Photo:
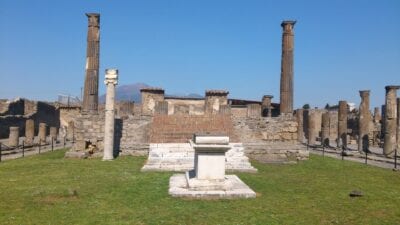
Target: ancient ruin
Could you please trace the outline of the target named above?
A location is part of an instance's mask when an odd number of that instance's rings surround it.
[[[110,160],[114,159],[114,145],[115,111],[115,87],[118,82],[118,70],[114,69],[107,69],[106,72],[104,84],[105,83],[107,87],[106,97],[105,114],[105,120],[104,143],[104,149],[103,160]]]
[[[347,130],[348,112],[348,108],[347,101],[342,101],[339,101],[338,120],[338,130],[337,143],[337,147],[340,147],[344,149],[347,149]]]
[[[368,151],[369,145],[369,137],[371,116],[369,108],[370,108],[369,99],[370,95],[370,91],[368,90],[361,90],[363,91],[359,91],[361,99],[361,101],[359,109],[359,124],[358,145],[358,151],[363,152],[364,152]]]
[[[82,112],[87,113],[97,113],[98,109],[98,95],[99,73],[99,65],[100,43],[100,14],[94,13],[87,13],[86,15],[88,18],[87,48],[86,68],[86,72],[84,86],[84,93],[82,107]]]
[[[383,153],[387,156],[389,156],[394,155],[395,147],[396,149],[397,125],[398,127],[397,120],[397,103],[396,101],[397,95],[396,93],[399,88],[400,90],[400,86],[387,86],[385,87],[386,91],[386,96],[385,101],[386,105],[385,110],[386,108],[385,117],[385,125],[384,140]]]
[[[283,114],[291,114],[293,111],[293,94],[294,96],[293,89],[293,76],[294,72],[293,65],[294,43],[294,26],[297,21],[283,21],[281,25],[283,29],[282,40],[282,52],[281,69],[280,104],[280,112]]]

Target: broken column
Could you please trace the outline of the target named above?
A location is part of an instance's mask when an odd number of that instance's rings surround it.
[[[11,126],[13,127],[9,127],[10,132],[9,133],[8,146],[11,147],[18,147],[19,145],[19,127],[15,126]]]
[[[397,98],[397,150],[400,151],[400,98]]]
[[[396,93],[400,86],[396,86],[392,85],[391,86],[387,86],[385,87],[386,91],[385,106],[386,104],[385,120],[384,143],[383,152],[385,156],[392,156],[394,153],[396,147],[397,125],[397,93]]]
[[[363,152],[364,152],[368,151],[369,145],[369,129],[371,117],[369,109],[370,105],[370,99],[369,101],[370,91],[368,90],[361,90],[363,91],[359,91],[361,99],[361,101],[359,109],[359,128],[358,147],[358,151]]]
[[[228,100],[227,97],[229,93],[228,91],[222,90],[206,90],[205,95],[205,114],[219,114],[220,106],[222,105],[226,105],[228,104]]]
[[[312,111],[309,111],[308,116],[308,144],[311,145],[315,145],[317,136],[318,136],[316,128],[317,120],[317,113]]]
[[[329,112],[324,112],[322,115],[321,137],[321,145],[325,146],[329,146],[329,133],[330,121],[330,117]]]
[[[87,13],[86,15],[88,18],[87,48],[86,69],[83,98],[82,111],[84,113],[98,113],[98,95],[99,73],[99,56],[100,44],[99,46],[100,38],[100,14],[94,13]]]
[[[280,92],[280,114],[291,114],[293,110],[293,64],[294,42],[294,26],[297,21],[282,21],[281,25],[283,29],[282,40],[282,48],[281,69]]]
[[[381,116],[379,107],[375,107],[374,110],[374,121],[375,123],[379,123],[380,119],[381,121]]]
[[[47,124],[45,123],[39,123],[39,133],[38,131],[39,144],[46,143],[47,129]]]
[[[262,99],[262,116],[265,117],[272,117],[272,100],[273,96],[271,95],[264,95]]]
[[[53,140],[57,140],[57,127],[50,127],[50,138]]]
[[[338,123],[338,132],[337,143],[337,147],[341,147],[345,149],[347,148],[347,128],[348,112],[348,108],[347,101],[339,101]]]
[[[75,133],[75,126],[74,121],[69,121],[68,124],[67,130],[67,134],[66,139],[69,140],[74,140],[75,137],[73,136],[75,136],[74,131]]]
[[[113,160],[114,158],[113,154],[114,150],[114,137],[115,115],[115,87],[118,82],[118,69],[106,69],[105,81],[104,82],[107,87],[106,92],[105,115],[105,120],[104,143],[104,151],[103,160]]]
[[[34,126],[34,120],[30,119],[27,119],[25,123],[25,137],[24,141],[25,145],[31,145],[33,144],[34,136],[34,131],[35,133]]]
[[[297,134],[298,140],[301,144],[302,143],[304,139],[304,109],[297,109],[296,112],[296,116],[298,124],[298,136]]]
[[[160,88],[143,88],[140,90],[141,94],[142,114],[145,115],[153,115],[155,111],[155,107],[157,102],[164,101],[164,96],[165,92],[164,89]]]

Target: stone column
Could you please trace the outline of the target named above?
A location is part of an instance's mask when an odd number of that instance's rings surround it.
[[[301,144],[304,140],[304,109],[297,109],[296,112],[296,116],[298,124],[298,140]]]
[[[271,95],[264,95],[262,99],[262,116],[265,117],[272,117],[272,100],[273,96]]]
[[[100,34],[100,14],[94,13],[87,13],[86,15],[88,18],[87,48],[86,69],[83,98],[82,113],[98,113],[98,96],[99,74],[99,66]]]
[[[283,29],[282,40],[282,47],[281,70],[280,93],[280,114],[288,114],[292,113],[293,109],[293,63],[294,41],[294,26],[297,21],[282,21],[281,25]]]
[[[396,147],[397,119],[397,103],[396,101],[397,93],[396,93],[400,86],[395,86],[391,85],[393,86],[387,86],[385,87],[386,91],[385,106],[386,104],[385,122],[384,143],[383,152],[385,156],[392,156],[394,153]]]
[[[338,123],[338,132],[337,143],[337,147],[341,147],[345,149],[347,148],[347,129],[348,129],[347,125],[348,115],[348,108],[347,101],[339,101]]]
[[[358,147],[358,151],[363,152],[368,151],[369,145],[369,128],[371,117],[369,109],[370,105],[370,99],[369,101],[370,91],[368,90],[361,90],[363,91],[359,91],[361,99],[361,101],[359,109],[359,128]]]
[[[34,120],[30,119],[27,119],[25,123],[25,139],[24,141],[26,145],[31,145],[33,144],[34,136],[34,131],[35,133],[34,126]]]
[[[317,114],[315,112],[309,111],[308,116],[308,144],[310,145],[314,145],[316,144],[317,130],[316,132]]]
[[[58,139],[57,138],[57,128],[55,127],[50,127],[50,137],[54,140]]]
[[[11,147],[18,147],[19,143],[19,127],[9,127],[10,130],[9,135],[8,146]]]
[[[39,130],[38,134],[39,140],[39,144],[42,143],[46,143],[47,129],[47,124],[45,123],[39,123]]]
[[[324,112],[322,115],[321,137],[321,145],[325,146],[329,146],[329,133],[330,121],[330,117],[329,112]]]
[[[379,107],[375,107],[374,110],[374,122],[377,123],[381,120],[380,108]]]
[[[115,120],[114,115],[115,117],[115,87],[118,82],[118,69],[106,69],[105,81],[104,82],[107,87],[106,93],[105,116],[104,147],[104,151],[103,160],[113,160],[114,158],[113,154],[114,150],[114,129],[115,123],[114,125]]]

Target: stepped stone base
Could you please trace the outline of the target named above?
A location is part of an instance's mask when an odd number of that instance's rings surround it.
[[[181,197],[203,199],[222,199],[245,198],[256,198],[256,193],[252,190],[242,181],[235,175],[225,175],[225,183],[229,183],[229,187],[217,188],[214,190],[210,189],[208,190],[203,188],[199,190],[195,188],[190,188],[188,182],[187,178],[185,174],[175,174],[170,178],[169,187],[169,194],[175,197]],[[216,187],[214,186],[211,184],[212,187]]]
[[[191,143],[160,143],[158,144],[150,144],[149,157],[147,162],[142,169],[142,171],[178,171],[182,172],[194,169],[194,150],[190,144]],[[230,143],[231,149],[226,152],[226,171],[253,172],[257,172],[257,169],[252,166],[249,161],[248,157],[244,155],[244,148],[242,143]]]

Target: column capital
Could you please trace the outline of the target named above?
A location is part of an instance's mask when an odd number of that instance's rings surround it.
[[[400,89],[400,86],[398,85],[387,85],[389,86],[385,86],[386,91],[391,90],[395,89],[394,90]]]
[[[359,93],[360,93],[360,97],[368,97],[370,94],[370,90],[360,90]]]
[[[92,27],[99,27],[100,25],[100,14],[98,13],[86,13],[86,15],[88,18],[88,26],[90,27],[94,26]]]
[[[106,69],[105,72],[106,72],[104,84],[105,83],[106,85],[111,84],[117,85],[118,83],[118,70],[116,69]]]

